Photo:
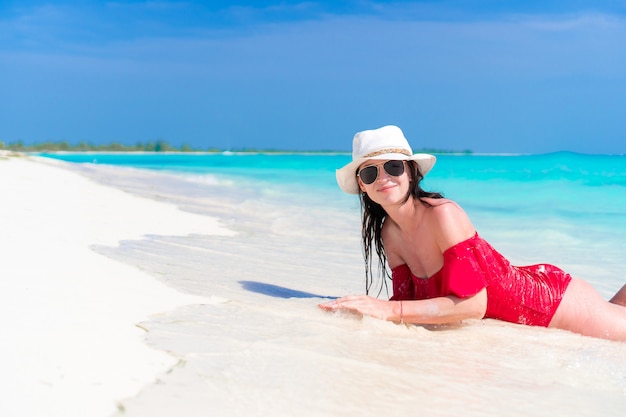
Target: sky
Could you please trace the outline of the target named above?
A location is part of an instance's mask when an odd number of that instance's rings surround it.
[[[281,0],[201,1],[62,1],[0,0],[0,142],[22,141],[27,144],[48,141],[132,144],[160,140],[179,146],[226,149],[335,150],[349,151],[354,133],[393,123],[401,127],[414,149],[471,150],[475,152],[542,153],[561,151],[626,154],[626,1],[529,0],[405,1],[301,1]]]

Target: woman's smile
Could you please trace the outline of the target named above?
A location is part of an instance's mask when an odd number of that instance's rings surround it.
[[[375,191],[381,192],[386,192],[392,190],[392,189],[397,187],[398,185],[394,183],[389,183],[377,188],[378,189]]]

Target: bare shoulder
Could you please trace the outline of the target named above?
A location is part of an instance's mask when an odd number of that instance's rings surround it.
[[[432,212],[434,216],[446,218],[450,220],[460,218],[468,218],[464,210],[459,204],[452,200],[445,198],[433,199],[435,198],[426,198],[422,200],[426,202],[432,207]]]
[[[397,240],[400,235],[400,229],[398,225],[390,217],[386,217],[381,231],[381,237],[385,246],[392,244]]]
[[[399,227],[391,218],[387,217],[383,225],[381,232],[381,236],[385,250],[385,254],[387,257],[387,261],[390,267],[393,268],[406,262],[400,257],[400,247],[403,245],[400,237],[400,231]]]
[[[437,240],[438,244],[442,251],[472,237],[476,232],[474,226],[466,213],[460,205],[453,201],[448,199],[426,199],[431,206],[431,210],[428,211],[429,221],[432,227]]]

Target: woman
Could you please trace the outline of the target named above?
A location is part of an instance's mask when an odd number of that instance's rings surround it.
[[[360,194],[363,210],[363,240],[366,268],[366,295],[372,287],[372,250],[376,251],[384,284],[387,264],[392,272],[393,296],[388,302],[367,295],[347,296],[319,306],[326,311],[345,310],[403,323],[442,324],[466,319],[493,318],[516,323],[564,329],[585,335],[615,340],[626,340],[626,284],[608,303],[585,281],[573,277],[554,266],[545,264],[522,267],[513,266],[478,235],[467,215],[459,205],[437,193],[430,193],[421,189],[420,182],[435,163],[435,157],[427,154],[414,154],[401,130],[394,125],[356,133],[353,143],[353,161],[337,171],[338,185],[347,193]]]

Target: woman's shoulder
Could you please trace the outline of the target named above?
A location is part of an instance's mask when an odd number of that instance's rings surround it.
[[[400,254],[404,246],[401,235],[400,228],[391,218],[387,217],[383,225],[381,232],[381,237],[384,246],[388,264],[392,269],[399,265],[405,263]]]
[[[474,226],[466,213],[460,205],[452,200],[446,199],[429,199],[428,203],[430,204],[432,209],[429,212],[430,223],[433,228],[438,244],[442,251],[452,246],[473,236],[476,232]]]
[[[396,222],[388,216],[384,219],[381,231],[381,236],[384,241],[389,239],[398,234],[400,229]]]
[[[432,209],[431,211],[434,215],[439,216],[452,216],[465,215],[463,208],[459,204],[452,200],[445,198],[422,198],[421,201],[426,203]]]

